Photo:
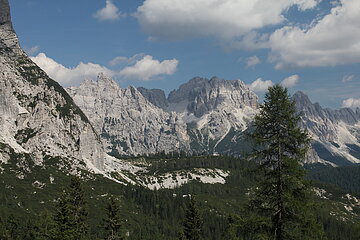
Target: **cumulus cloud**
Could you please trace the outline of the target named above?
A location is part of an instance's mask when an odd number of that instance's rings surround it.
[[[257,56],[253,56],[246,59],[246,65],[248,68],[253,67],[254,67],[262,62],[261,61]]]
[[[39,52],[40,48],[39,46],[34,46],[30,48],[25,48],[25,52],[30,56],[31,56],[35,55]]]
[[[270,80],[263,80],[260,78],[257,79],[249,85],[248,85],[251,90],[255,92],[265,92],[267,91],[269,87],[273,86],[275,84]]]
[[[342,78],[342,82],[344,83],[352,81],[355,77],[355,75],[346,75]]]
[[[360,0],[341,0],[339,5],[334,6],[329,14],[305,28],[301,28],[297,26],[286,26],[275,31],[269,38],[269,45],[272,51],[270,59],[276,64],[276,69],[281,69],[291,67],[306,67],[333,66],[343,64],[360,63],[360,13]]]
[[[68,68],[58,63],[54,60],[48,57],[44,53],[40,53],[36,56],[30,58],[41,68],[52,78],[57,81],[62,85],[66,87],[73,85],[78,85],[82,81],[87,78],[95,78],[100,72],[104,72],[106,74],[110,76],[114,76],[114,72],[100,65],[92,63],[84,63],[80,62],[76,67],[72,68]]]
[[[342,104],[343,107],[352,108],[360,108],[360,98],[358,99],[354,98],[350,98],[345,100],[344,100]]]
[[[293,75],[291,76],[290,76],[284,79],[281,83],[281,85],[287,88],[290,88],[294,86],[298,83],[300,78],[299,75]]]
[[[146,32],[153,38],[159,38],[171,40],[209,36],[224,40],[234,40],[234,38],[240,38],[254,30],[260,29],[266,26],[272,26],[284,22],[285,18],[283,13],[292,6],[297,6],[302,11],[313,8],[322,0],[258,0],[254,1],[244,0],[170,0],[145,0],[143,4],[138,8],[135,15],[143,29]]]
[[[128,64],[134,64],[119,70],[112,70],[106,67],[92,63],[84,63],[80,62],[75,68],[68,68],[48,57],[44,53],[40,53],[36,56],[31,58],[34,62],[48,74],[52,78],[57,81],[63,86],[65,87],[77,85],[85,79],[96,79],[97,75],[102,72],[111,77],[117,77],[127,79],[143,81],[147,81],[155,79],[158,75],[171,75],[175,73],[179,62],[175,59],[169,60],[165,60],[161,62],[148,55],[144,56],[141,58],[139,57],[144,54],[137,54],[129,58],[124,57]],[[134,62],[135,57],[139,59]]]
[[[179,61],[175,59],[169,60],[165,60],[161,62],[159,60],[155,60],[152,56],[146,55],[141,59],[136,61],[136,62],[133,66],[129,66],[123,69],[119,73],[119,75],[127,79],[130,79],[146,81],[151,80],[155,77],[159,75],[170,75],[174,74],[177,70],[177,68]]]
[[[93,16],[97,19],[101,21],[113,21],[118,19],[124,16],[124,14],[120,12],[120,10],[116,7],[112,1],[113,0],[106,0],[106,6],[103,8],[97,11]]]
[[[112,60],[109,63],[110,66],[114,66],[122,64],[132,64],[136,62],[138,60],[144,57],[146,55],[143,53],[139,53],[132,56],[133,57],[120,56],[116,57]]]

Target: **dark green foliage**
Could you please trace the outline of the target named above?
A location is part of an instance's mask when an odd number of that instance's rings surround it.
[[[290,100],[287,90],[279,85],[275,85],[274,87],[270,87],[268,92],[265,96],[264,104],[260,108],[260,113],[255,117],[254,126],[254,131],[252,136],[258,149],[255,152],[254,157],[259,160],[260,164],[261,179],[258,186],[251,195],[251,199],[249,209],[252,213],[257,213],[254,218],[251,214],[249,220],[255,226],[259,226],[257,231],[248,234],[252,235],[256,233],[256,238],[261,239],[273,238],[277,240],[290,239],[322,239],[322,232],[319,226],[316,222],[313,212],[313,204],[311,200],[312,193],[309,182],[304,179],[305,175],[305,171],[300,164],[305,158],[305,154],[307,153],[310,140],[306,132],[305,132],[298,127],[299,116],[296,113],[295,102]],[[245,226],[249,223],[244,222]]]
[[[360,165],[346,166],[333,168],[335,167],[320,165],[314,165],[308,166],[309,172],[308,177],[313,180],[320,181],[333,184],[340,188],[360,194]]]
[[[106,218],[104,219],[104,223],[105,235],[104,239],[109,240],[122,240],[124,239],[122,231],[122,226],[121,219],[119,214],[120,208],[118,203],[113,196],[110,199],[108,204],[106,208]]]
[[[198,240],[202,239],[202,219],[201,219],[199,211],[197,207],[195,197],[191,195],[188,207],[185,214],[185,220],[183,225],[184,227],[184,235],[185,239],[190,240]]]
[[[226,184],[203,184],[195,181],[176,189],[167,189],[154,191],[138,186],[122,185],[98,175],[84,174],[82,183],[88,205],[89,240],[104,239],[104,226],[101,220],[106,218],[106,207],[108,203],[108,196],[114,196],[121,207],[119,215],[122,220],[122,231],[130,235],[125,239],[138,240],[172,240],[179,239],[179,234],[183,229],[183,222],[188,204],[188,194],[196,194],[198,202],[197,207],[202,216],[203,222],[203,238],[207,240],[230,240],[226,237],[228,226],[228,217],[229,213],[243,217],[234,217],[236,221],[232,226],[237,238],[243,237],[241,222],[245,223],[246,214],[242,212],[242,207],[246,202],[248,191],[254,186],[254,182],[258,173],[250,170],[257,166],[252,162],[226,156],[183,156],[175,155],[162,158],[143,159],[145,165],[153,164],[149,174],[154,174],[157,170],[162,173],[174,171],[181,169],[204,168],[218,168],[229,171],[230,175],[226,180]],[[17,164],[19,159],[31,165],[31,159],[20,154],[12,153],[14,160],[2,165],[4,170],[0,177],[0,216],[6,222],[11,214],[19,225],[18,239],[25,239],[23,235],[28,229],[36,229],[32,232],[39,232],[34,239],[50,239],[47,237],[39,238],[40,232],[51,233],[52,225],[51,220],[57,209],[53,201],[58,199],[64,188],[68,189],[71,177],[58,169],[59,158],[45,158],[44,166],[30,166],[33,171],[25,174],[23,180],[16,177],[19,171]],[[337,236],[329,239],[334,240],[345,239],[358,240],[352,232],[355,228],[350,221],[344,222],[336,216],[331,216],[330,212],[339,212],[333,208],[338,206],[345,210],[339,202],[347,192],[334,192],[333,188],[324,185],[316,186],[327,190],[334,197],[329,200],[321,200],[320,205],[323,206],[320,216],[320,221],[326,223],[327,236]],[[38,188],[31,185],[35,180],[46,184],[42,189]],[[0,143],[0,151],[6,151],[10,147]],[[264,226],[255,217],[253,221],[260,226]],[[354,214],[354,223],[358,224],[359,220]],[[139,162],[139,158],[129,159],[129,161]],[[54,177],[54,182],[50,183],[49,176]],[[252,224],[247,224],[250,233]],[[50,213],[42,213],[46,208]],[[27,222],[32,222],[34,226],[28,225]]]
[[[83,189],[79,178],[73,177],[71,180],[70,187],[64,191],[56,206],[56,213],[54,217],[55,226],[54,233],[52,239],[57,240],[75,240],[88,239],[87,235],[88,231],[88,226],[86,221],[88,213],[86,207],[86,203]]]

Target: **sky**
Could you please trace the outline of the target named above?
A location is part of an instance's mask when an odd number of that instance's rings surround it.
[[[100,71],[112,77],[124,88],[130,85],[162,89],[167,93],[196,76],[210,78],[214,76],[230,80],[239,79],[243,81],[261,97],[269,86],[279,83],[288,88],[291,94],[299,90],[307,93],[313,102],[319,102],[322,106],[331,108],[348,107],[355,108],[360,106],[360,0],[77,0],[67,1],[45,0],[10,0],[13,22],[21,44],[29,56],[54,79],[65,87],[78,85],[85,79],[95,79]]]

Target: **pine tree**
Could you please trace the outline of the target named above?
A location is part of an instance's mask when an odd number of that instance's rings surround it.
[[[122,224],[121,223],[121,219],[119,214],[120,208],[114,197],[111,197],[109,202],[106,208],[106,218],[104,219],[105,231],[106,229],[105,238],[103,239],[110,240],[123,240],[124,238],[122,235],[121,228]]]
[[[52,214],[46,210],[40,213],[38,221],[36,222],[34,227],[35,233],[35,239],[38,240],[47,240],[52,238],[54,231],[54,222]]]
[[[86,203],[80,179],[76,177],[72,177],[69,189],[64,190],[62,195],[57,204],[57,211],[54,217],[55,226],[55,230],[52,238],[56,240],[78,240],[87,239],[88,227],[86,222],[87,218],[87,214]]]
[[[300,163],[304,160],[309,147],[310,139],[307,133],[298,127],[299,117],[296,112],[295,102],[291,100],[286,89],[279,85],[275,85],[269,89],[265,96],[264,104],[260,108],[260,113],[255,117],[253,137],[257,149],[254,155],[260,162],[260,168],[263,174],[263,177],[253,196],[250,206],[254,212],[258,214],[257,218],[253,216],[253,220],[257,223],[258,231],[264,231],[262,238],[266,239],[265,235],[270,239],[282,240],[287,239],[321,239],[323,234],[322,230],[316,222],[312,209],[312,195],[310,183],[304,179],[305,175],[305,171]],[[270,228],[266,227],[267,223],[266,218],[270,223]]]
[[[227,219],[228,224],[225,233],[223,235],[222,239],[227,240],[238,240],[239,238],[237,236],[238,221],[237,216],[231,215],[229,215]]]
[[[0,239],[6,240],[10,240],[13,239],[9,230],[7,224],[3,218],[1,216],[0,219]]]
[[[184,233],[185,239],[190,240],[198,240],[202,239],[202,220],[196,205],[196,201],[194,196],[191,196],[189,204],[185,214],[185,221],[183,225],[184,229]]]

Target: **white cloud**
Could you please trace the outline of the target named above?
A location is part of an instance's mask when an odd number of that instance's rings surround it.
[[[161,62],[148,55],[145,56],[135,62],[134,58],[139,58],[142,54],[137,54],[132,57],[124,59],[129,64],[134,64],[119,70],[112,70],[98,64],[90,63],[84,63],[80,62],[75,68],[68,68],[48,57],[44,53],[40,53],[36,56],[31,58],[34,62],[48,74],[52,78],[57,81],[63,86],[65,87],[77,85],[85,79],[96,79],[97,75],[102,72],[111,77],[118,77],[126,79],[145,81],[153,80],[160,75],[171,75],[175,73],[179,62],[175,59],[171,60],[165,60]]]
[[[246,64],[248,68],[250,67],[254,67],[262,62],[261,61],[257,56],[253,56],[248,58],[247,58],[246,62],[247,60]]]
[[[350,98],[345,100],[344,100],[342,104],[343,107],[352,108],[360,108],[360,98],[358,99],[354,98]]]
[[[138,53],[131,57],[120,56],[116,57],[112,60],[109,63],[110,66],[114,66],[119,65],[124,63],[127,64],[132,64],[136,62],[138,60],[144,57],[146,55],[143,53]]]
[[[104,72],[106,74],[110,76],[114,76],[114,72],[100,65],[91,63],[84,63],[80,62],[75,68],[68,68],[58,63],[52,59],[48,57],[43,53],[40,53],[36,56],[30,58],[41,68],[53,79],[59,82],[63,86],[67,87],[70,86],[77,85],[86,78],[90,78],[94,79],[100,72]]]
[[[25,52],[30,56],[32,56],[38,53],[40,49],[40,47],[38,46],[34,46],[30,48],[28,49],[29,48],[25,48]]]
[[[355,75],[345,75],[342,79],[342,81],[343,83],[352,81],[355,77]]]
[[[284,79],[281,83],[281,85],[287,88],[290,88],[294,86],[298,83],[300,78],[299,75],[293,75],[291,76],[290,76]]]
[[[341,4],[333,7],[330,13],[306,28],[302,28],[295,26],[286,26],[275,31],[270,37],[269,42],[272,52],[270,59],[276,63],[276,69],[281,69],[291,67],[304,67],[333,66],[343,64],[360,63],[360,57],[360,4],[360,0],[341,0]]]
[[[159,60],[155,60],[152,56],[146,55],[141,59],[136,61],[136,62],[133,66],[129,66],[123,69],[119,73],[119,75],[127,79],[130,79],[146,81],[151,80],[155,77],[159,75],[170,75],[174,74],[177,70],[177,68],[179,61],[175,59],[169,60],[165,60],[161,62]]]
[[[251,90],[255,92],[265,92],[267,91],[269,87],[273,86],[275,84],[270,80],[266,80],[264,81],[260,78],[257,79],[249,85],[248,85]]]
[[[93,16],[96,18],[101,21],[106,21],[108,20],[113,21],[118,19],[124,16],[124,14],[120,12],[120,10],[116,7],[112,1],[113,0],[106,0],[106,6],[102,9],[98,10]]]
[[[123,56],[119,56],[117,57],[116,57],[112,60],[109,62],[110,67],[111,66],[115,66],[125,62],[127,62],[128,58]]]
[[[160,38],[174,40],[210,36],[222,40],[230,41],[242,37],[252,31],[284,22],[285,18],[283,13],[291,7],[297,5],[300,10],[305,10],[313,8],[317,5],[320,0],[218,0],[145,0],[143,4],[137,10],[135,14],[144,31],[148,33],[153,38]]]

